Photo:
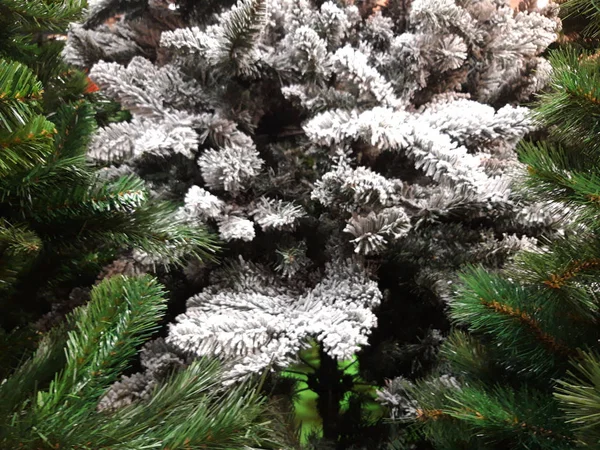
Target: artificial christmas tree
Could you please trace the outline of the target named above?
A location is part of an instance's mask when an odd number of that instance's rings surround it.
[[[163,288],[150,276],[131,278],[116,276],[105,280],[92,290],[90,303],[71,312],[65,322],[43,337],[36,352],[0,384],[0,447],[7,449],[136,449],[147,448],[202,449],[282,448],[277,429],[269,422],[265,400],[249,385],[226,390],[220,386],[221,367],[217,361],[205,359],[193,362],[186,367],[168,371],[161,382],[152,387],[145,399],[131,402],[115,411],[108,411],[97,403],[107,388],[127,366],[138,345],[149,337],[166,308],[166,297]],[[155,361],[154,366],[165,366],[164,362]]]
[[[149,199],[149,194],[141,179],[131,175],[108,180],[106,175],[93,169],[86,161],[85,153],[98,117],[106,124],[111,120],[111,108],[98,94],[84,73],[65,64],[60,56],[64,43],[54,33],[64,32],[70,22],[82,16],[84,2],[26,1],[2,0],[0,6],[0,209],[0,326],[8,331],[19,325],[35,319],[49,308],[48,304],[65,300],[73,287],[92,283],[101,267],[124,252],[134,249],[161,257],[168,263],[181,261],[184,254],[206,257],[214,252],[214,241],[203,228],[189,226],[176,218],[174,205]]]
[[[150,183],[155,195],[186,201],[179,214],[192,224],[208,224],[225,242],[225,268],[193,264],[184,271],[198,292],[170,328],[166,341],[181,351],[238,358],[231,380],[269,369],[283,369],[298,358],[298,351],[316,344],[321,360],[310,382],[318,393],[324,436],[339,446],[374,445],[367,431],[356,437],[358,425],[341,419],[339,403],[353,389],[338,362],[357,353],[361,379],[376,383],[401,374],[412,377],[428,372],[448,325],[443,312],[455,269],[468,260],[499,267],[518,249],[533,245],[539,232],[555,233],[557,214],[545,202],[529,203],[509,187],[520,166],[513,147],[536,126],[525,107],[513,106],[544,86],[549,74],[548,62],[540,56],[554,39],[559,26],[554,5],[539,10],[532,4],[517,13],[506,1],[401,0],[388,2],[249,0],[219,2],[98,0],[92,3],[86,21],[71,26],[64,59],[90,71],[91,80],[132,114],[132,119],[101,128],[90,146],[90,156],[100,164],[112,164],[115,171],[137,173]],[[359,403],[349,416],[360,418]]]
[[[552,200],[566,213],[564,234],[533,250],[523,252],[501,273],[474,267],[465,273],[451,306],[451,314],[458,327],[443,346],[440,378],[429,378],[414,384],[407,380],[396,379],[380,394],[383,401],[392,406],[396,415],[415,418],[427,437],[440,449],[495,449],[514,448],[541,449],[597,448],[599,444],[598,410],[599,336],[598,271],[600,264],[598,238],[598,215],[599,169],[597,124],[599,81],[597,54],[583,51],[580,46],[555,50],[550,59],[553,67],[550,88],[541,96],[536,118],[548,127],[549,138],[541,142],[522,144],[519,157],[527,166],[526,189],[534,196]],[[598,23],[600,16],[587,2],[574,1],[565,3],[568,13],[581,13],[584,20]]]

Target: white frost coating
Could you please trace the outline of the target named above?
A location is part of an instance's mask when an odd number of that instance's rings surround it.
[[[281,200],[268,199],[263,197],[259,199],[255,208],[251,213],[255,221],[263,230],[274,229],[294,229],[298,220],[307,215],[302,207],[290,202],[285,202]]]
[[[163,117],[155,121],[144,118],[134,117],[131,122],[123,122],[113,123],[101,129],[93,138],[88,151],[88,156],[98,161],[105,162],[128,160],[136,160],[147,154],[165,157],[174,154],[180,154],[187,158],[193,158],[197,152],[200,141],[200,137],[193,127],[195,118],[184,112],[165,113]]]
[[[141,7],[161,5],[166,27],[158,27],[144,16],[123,15],[115,26],[73,30],[67,56],[78,64],[97,62],[90,75],[106,94],[132,113],[133,120],[100,129],[90,148],[90,157],[100,162],[121,161],[151,181],[152,191],[185,201],[180,218],[207,226],[225,242],[224,246],[268,262],[278,276],[238,267],[214,280],[188,303],[189,312],[174,327],[173,341],[202,352],[238,357],[232,378],[264,369],[270,364],[285,365],[310,337],[318,339],[332,355],[346,355],[366,341],[367,328],[374,325],[370,308],[357,308],[342,298],[332,305],[324,292],[308,288],[329,280],[314,270],[324,261],[338,261],[357,253],[361,264],[378,264],[397,243],[416,264],[415,285],[426,286],[442,303],[449,298],[450,269],[444,255],[473,255],[477,261],[490,257],[500,264],[541,228],[553,231],[559,211],[550,205],[530,205],[511,188],[513,177],[523,170],[514,150],[518,140],[535,128],[525,109],[511,106],[526,100],[545,85],[551,69],[542,55],[559,28],[552,4],[538,13],[514,12],[505,0],[411,0],[404,9],[392,4],[382,13],[369,13],[369,2],[298,0],[239,0],[233,9],[210,1],[198,10],[216,13],[194,22],[171,14],[163,2],[141,0]],[[327,287],[329,292],[364,292],[367,281],[349,287],[341,280]],[[200,281],[216,274],[208,265],[196,270]],[[500,237],[507,228],[524,238]],[[422,250],[435,253],[442,258],[423,258]],[[136,254],[137,259],[156,264],[148,255]],[[482,224],[481,237],[471,224]]]
[[[191,352],[198,356],[213,355],[234,359],[234,364],[229,373],[232,381],[263,370],[269,366],[284,367],[293,361],[299,350],[310,345],[310,339],[314,338],[323,343],[324,349],[330,356],[340,359],[349,358],[365,344],[372,328],[376,326],[376,317],[372,310],[380,304],[382,296],[375,282],[369,280],[360,268],[349,260],[328,264],[324,278],[314,288],[300,294],[284,291],[258,284],[240,290],[240,285],[234,281],[230,286],[214,286],[209,291],[189,299],[187,312],[177,317],[175,324],[171,325],[168,341],[178,349]],[[261,279],[254,278],[255,283]]]
[[[335,206],[351,211],[362,205],[372,205],[391,206],[397,199],[396,192],[399,186],[399,182],[385,178],[369,169],[361,166],[355,169],[351,167],[346,159],[341,158],[333,170],[327,173],[315,184],[315,189],[311,192],[311,197],[326,206]]]
[[[255,235],[254,223],[247,219],[235,216],[226,216],[218,221],[219,229],[219,234],[222,239],[226,241],[239,240],[250,242],[254,239]]]
[[[435,105],[433,111],[417,114],[378,107],[359,113],[339,110],[326,112],[316,116],[305,124],[304,129],[307,135],[316,143],[322,145],[333,145],[362,139],[382,150],[390,150],[404,153],[413,160],[415,166],[436,181],[446,180],[456,187],[466,186],[467,188],[485,195],[484,189],[489,185],[489,176],[485,173],[484,156],[471,154],[461,143],[475,144],[482,140],[488,142],[495,139],[502,138],[515,142],[527,132],[533,129],[531,121],[527,119],[525,109],[507,106],[495,113],[491,107],[467,100],[459,99],[444,105]],[[472,106],[472,111],[462,114],[456,114],[459,109],[463,110]],[[312,196],[322,197],[321,193]]]
[[[220,216],[223,210],[225,203],[209,192],[202,188],[197,186],[192,186],[185,195],[185,208],[187,213],[194,217],[199,217],[203,219],[214,219]]]
[[[386,81],[384,77],[368,64],[368,59],[366,55],[348,45],[336,51],[334,58],[334,66],[338,75],[355,84],[363,95],[369,93],[374,97],[376,101],[388,106],[392,106],[398,102],[395,96],[391,85]]]
[[[384,249],[390,240],[396,240],[406,235],[411,228],[410,219],[403,209],[396,207],[385,209],[379,213],[371,212],[366,216],[355,216],[350,219],[343,232],[351,234],[356,238],[351,241],[355,246],[355,252],[360,254],[367,255],[379,253]]]
[[[202,175],[208,187],[215,189],[222,189],[226,191],[236,192],[244,188],[247,182],[258,175],[263,163],[254,147],[242,147],[231,146],[216,150],[206,150],[198,160]]]

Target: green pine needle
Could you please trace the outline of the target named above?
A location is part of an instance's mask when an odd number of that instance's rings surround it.
[[[596,444],[600,443],[600,357],[596,352],[590,351],[585,352],[581,351],[577,360],[573,362],[574,370],[568,372],[567,377],[559,382],[559,386],[555,395],[560,402],[562,407],[565,411],[570,423],[576,427],[577,434],[583,441]]]
[[[6,221],[0,218],[0,254],[2,257],[0,260],[0,292],[10,289],[17,280],[20,272],[33,263],[33,261],[43,248],[43,243],[37,234],[23,225],[13,225]]]
[[[41,30],[44,31],[62,31],[72,22],[77,21],[81,16],[87,3],[87,0],[3,0],[0,2],[1,10],[9,11],[13,20],[15,20],[17,26],[22,30],[30,33]]]
[[[219,361],[205,359],[196,361],[185,369],[173,373],[157,386],[149,400],[136,403],[110,413],[96,411],[98,400],[123,371],[141,343],[149,337],[166,308],[165,292],[155,279],[148,276],[133,278],[117,276],[105,280],[93,289],[90,304],[75,310],[64,325],[45,336],[33,358],[21,365],[0,387],[0,448],[37,448],[120,449],[137,450],[145,448],[235,449],[256,448],[282,448],[278,435],[267,416],[265,401],[252,386],[245,384],[226,389],[222,384],[222,371]],[[47,380],[56,372],[48,386],[36,386],[36,380]]]
[[[566,17],[570,18],[573,17],[584,17],[590,22],[583,31],[586,36],[596,37],[600,36],[600,7],[595,0],[568,0],[562,4],[562,8],[566,13]]]
[[[35,77],[32,71],[25,66],[17,62],[11,62],[0,58],[0,121],[1,129],[6,129],[9,133],[15,131],[18,127],[24,126],[39,109],[39,104],[43,91],[42,85]]]

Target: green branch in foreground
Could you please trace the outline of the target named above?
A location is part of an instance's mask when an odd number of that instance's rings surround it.
[[[90,304],[75,310],[62,327],[53,330],[43,338],[34,356],[22,364],[0,386],[0,448],[50,449],[60,448],[77,449],[121,449],[138,450],[142,448],[209,449],[282,448],[267,416],[266,405],[253,387],[243,384],[233,388],[223,388],[220,363],[206,359],[196,361],[185,369],[173,373],[157,387],[148,401],[133,404],[111,413],[96,411],[98,400],[123,371],[141,343],[151,335],[166,308],[165,291],[151,276],[132,278],[116,276],[105,280],[93,289]]]

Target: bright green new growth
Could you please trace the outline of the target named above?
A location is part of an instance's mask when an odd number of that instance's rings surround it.
[[[0,448],[51,449],[124,449],[203,448],[208,449],[277,448],[276,434],[266,417],[264,400],[248,385],[227,390],[222,387],[220,364],[214,361],[200,360],[173,374],[156,388],[150,400],[125,407],[113,413],[97,412],[98,399],[127,367],[140,344],[149,338],[166,309],[165,291],[152,276],[130,278],[116,276],[105,280],[93,289],[90,303],[73,311],[64,325],[45,335],[33,356],[18,367],[0,386]]]

